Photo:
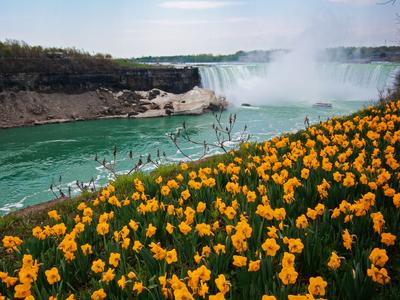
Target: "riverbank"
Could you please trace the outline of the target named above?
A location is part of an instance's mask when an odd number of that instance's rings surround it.
[[[13,275],[19,275],[12,285],[0,284],[0,293],[11,298],[17,289],[26,288],[27,293],[44,298],[49,296],[87,298],[101,294],[112,299],[128,298],[133,294],[142,298],[161,298],[163,294],[196,298],[201,290],[204,295],[236,299],[252,298],[261,299],[264,295],[284,299],[297,295],[335,299],[395,299],[399,293],[398,221],[400,212],[399,160],[400,100],[362,110],[348,117],[335,118],[293,134],[286,134],[258,144],[244,144],[239,150],[197,163],[161,167],[152,173],[121,176],[96,195],[85,194],[71,201],[62,201],[49,212],[32,213],[32,219],[10,215],[0,219],[0,235],[4,237],[0,260],[3,282],[9,282]],[[23,285],[21,279],[26,269],[21,263],[22,255],[29,254],[38,263],[33,281],[37,289],[31,289],[31,284]],[[47,275],[50,269],[58,274],[55,282],[49,281]]]
[[[158,89],[153,89],[149,91],[113,90],[106,88],[100,88],[93,91],[87,91],[75,94],[58,92],[47,93],[35,91],[0,92],[0,128],[5,128],[71,122],[76,121],[115,118],[142,118],[181,115],[195,115],[226,108],[227,100],[216,96],[214,92],[196,87],[192,90],[182,94],[167,93]]]
[[[149,153],[155,159],[158,150],[177,162],[183,158],[165,134],[173,133],[185,123],[193,138],[201,142],[205,140],[211,142],[215,140],[215,132],[210,129],[214,119],[212,112],[196,116],[181,116],[136,119],[130,118],[109,119],[15,128],[0,131],[0,143],[2,147],[0,153],[0,215],[30,205],[51,199],[53,195],[48,190],[51,183],[62,176],[62,186],[64,193],[71,187],[73,196],[80,191],[75,184],[76,180],[88,182],[93,176],[97,187],[107,184],[107,173],[94,161],[95,153],[101,158],[111,159],[114,145],[118,146],[118,159],[117,170],[122,173],[132,168],[132,163],[138,160],[140,155],[146,157]],[[333,117],[352,113],[369,104],[368,102],[333,102],[333,109],[314,108],[308,103],[289,105],[253,107],[229,106],[220,119],[227,122],[230,114],[237,114],[237,121],[233,138],[237,137],[245,125],[254,140],[265,140],[286,132],[293,132],[304,128],[304,119],[307,114],[311,124]],[[182,149],[195,159],[203,154],[203,149],[183,142]],[[126,155],[133,150],[133,161]]]

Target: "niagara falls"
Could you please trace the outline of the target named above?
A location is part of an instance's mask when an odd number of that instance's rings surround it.
[[[0,0],[0,300],[126,300],[309,300],[318,299],[369,300],[400,299],[400,0],[145,0]]]

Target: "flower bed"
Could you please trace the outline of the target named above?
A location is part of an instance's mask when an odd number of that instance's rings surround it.
[[[400,262],[398,236],[400,228],[399,156],[400,152],[400,101],[366,109],[348,118],[336,118],[293,135],[283,135],[261,144],[245,144],[238,150],[205,165],[183,164],[164,176],[144,175],[119,179],[102,190],[93,200],[77,203],[75,213],[50,210],[46,219],[32,229],[32,236],[21,238],[15,235],[2,235],[3,248],[0,269],[0,291],[6,298],[31,299],[164,299],[273,299],[395,299],[399,294]]]

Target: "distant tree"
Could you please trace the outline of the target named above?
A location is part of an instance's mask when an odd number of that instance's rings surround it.
[[[26,42],[10,39],[4,41],[0,41],[0,72],[11,73],[28,72],[51,72],[55,73],[62,72],[71,72],[75,73],[84,72],[109,72],[114,70],[122,68],[117,62],[111,59],[112,55],[98,53],[93,56],[83,50],[72,47],[68,48],[53,47],[45,48],[41,46],[29,46]]]

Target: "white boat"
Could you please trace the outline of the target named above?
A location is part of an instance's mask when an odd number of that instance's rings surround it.
[[[332,104],[331,103],[323,102],[316,102],[318,103],[314,103],[313,106],[313,107],[318,108],[332,108]]]

